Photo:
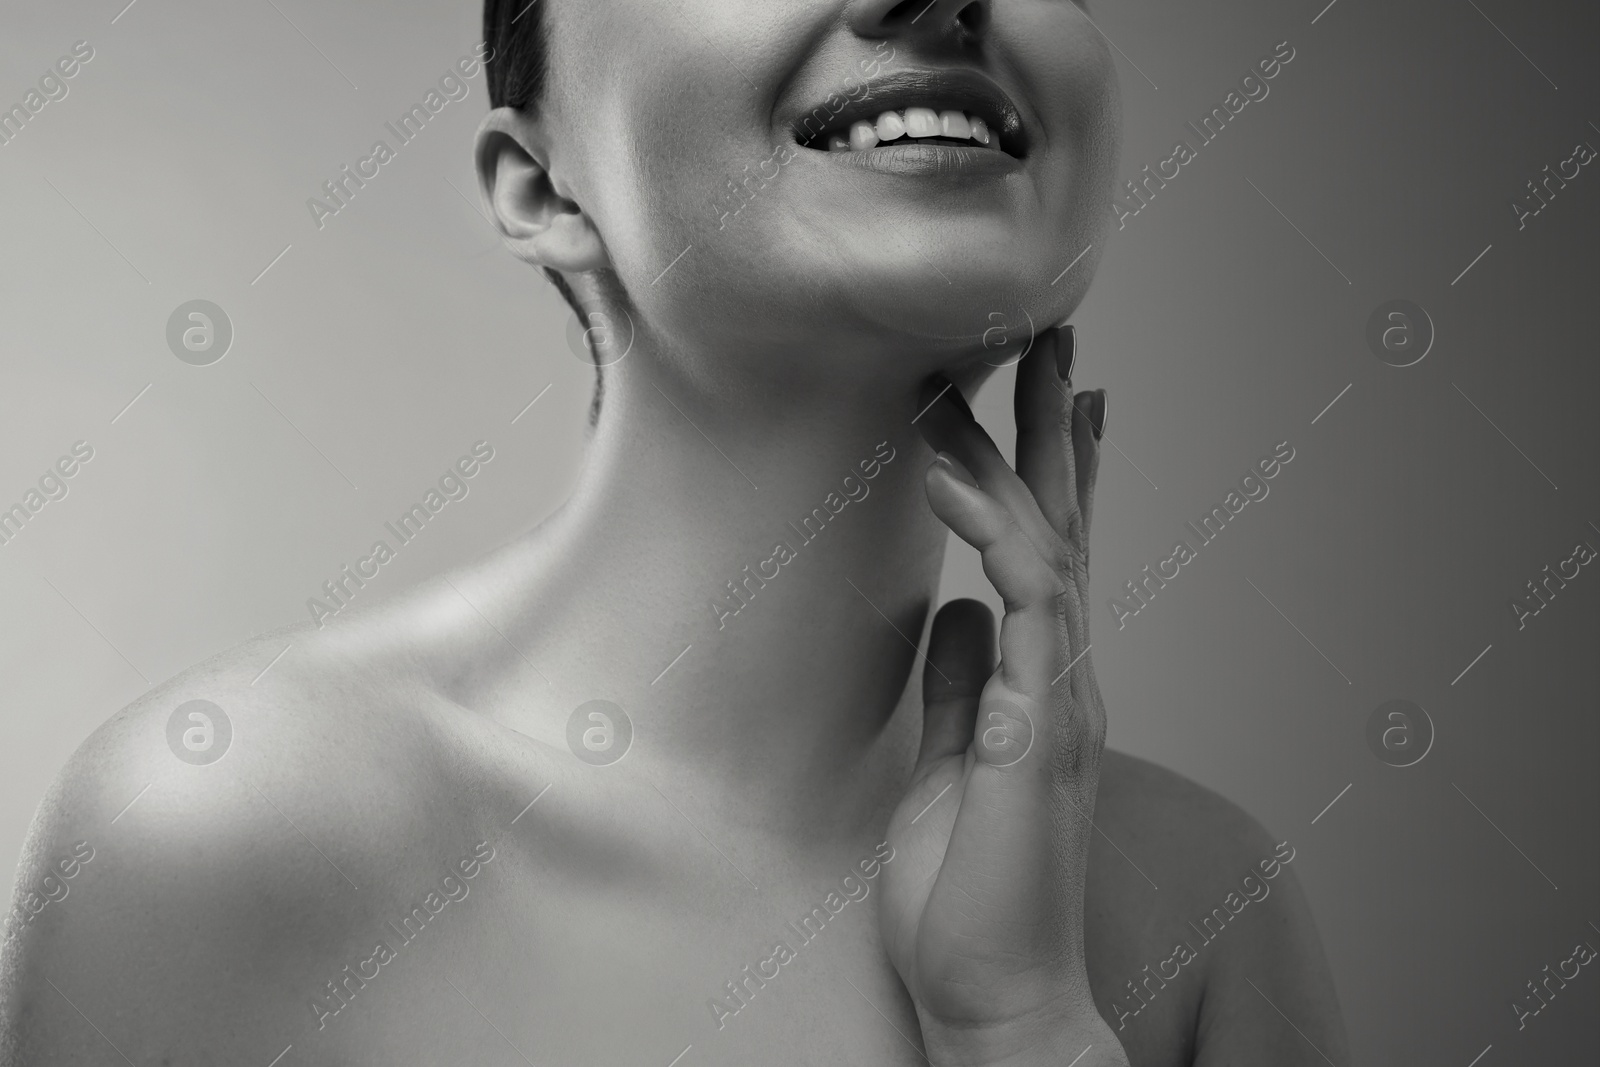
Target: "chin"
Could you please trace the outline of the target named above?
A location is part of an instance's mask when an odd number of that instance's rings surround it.
[[[944,356],[971,354],[997,366],[1013,361],[1032,337],[1062,322],[1076,307],[1087,285],[1087,275],[1052,286],[1049,265],[1040,263],[1044,257],[1013,251],[1005,255],[946,256],[944,260],[924,259],[904,250],[891,262],[863,266],[860,274],[872,277],[871,286],[854,285],[841,299],[873,334],[888,338],[892,347],[914,348]]]
[[[737,229],[698,235],[695,244],[713,254],[683,262],[666,287],[639,286],[640,313],[687,348],[721,352],[794,348],[793,359],[806,365],[831,364],[835,373],[929,373],[968,364],[998,368],[1015,362],[1038,334],[1062,322],[1077,307],[1092,275],[1093,253],[1053,286],[1063,267],[1093,239],[1091,222],[1080,218],[1040,220],[1034,212],[991,212],[963,217],[920,212],[835,211],[831,217],[774,200],[767,214],[745,217]]]

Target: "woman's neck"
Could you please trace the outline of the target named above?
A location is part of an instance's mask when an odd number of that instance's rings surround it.
[[[628,366],[609,369],[603,409],[577,490],[564,507],[530,536],[491,563],[496,619],[511,619],[508,638],[529,651],[549,685],[525,670],[515,676],[542,713],[544,735],[564,727],[566,714],[590,699],[620,704],[634,721],[635,741],[628,758],[645,769],[687,769],[790,812],[824,794],[834,806],[870,805],[912,732],[885,740],[884,731],[918,662],[916,647],[936,587],[947,536],[926,505],[922,481],[930,455],[914,424],[918,382],[853,384],[803,398],[753,386],[734,400],[712,400],[638,356]],[[795,818],[827,819],[814,805]]]

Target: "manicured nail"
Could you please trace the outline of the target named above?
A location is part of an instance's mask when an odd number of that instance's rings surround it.
[[[977,482],[971,473],[952,455],[946,452],[941,451],[936,454],[935,463],[947,473],[963,483],[976,488]]]
[[[1107,391],[1103,389],[1098,389],[1093,392],[1093,400],[1091,408],[1090,422],[1094,437],[1098,442],[1104,435],[1107,419]]]
[[[1057,330],[1057,351],[1056,356],[1058,375],[1063,382],[1070,383],[1077,356],[1077,349],[1075,327],[1069,324]]]

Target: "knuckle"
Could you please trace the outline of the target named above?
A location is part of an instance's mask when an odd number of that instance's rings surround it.
[[[1064,628],[1062,632],[1069,635],[1072,631],[1070,626],[1076,615],[1076,599],[1070,586],[1058,579],[1051,597],[1051,605],[1054,617],[1057,623]]]
[[[1085,771],[1098,766],[1104,751],[1107,733],[1105,716],[1098,706],[1083,701],[1073,701],[1066,716],[1066,729],[1055,751],[1055,770],[1065,781],[1072,782],[1080,780]]]
[[[1086,712],[1084,719],[1084,731],[1087,743],[1094,755],[1098,756],[1104,749],[1107,737],[1107,719],[1103,707],[1096,701],[1085,704]]]
[[[1081,574],[1086,573],[1087,561],[1087,553],[1083,545],[1081,517],[1075,512],[1068,518],[1066,536],[1058,539],[1052,547],[1050,559],[1052,569],[1069,581],[1076,582]]]
[[[1058,572],[1051,572],[1046,580],[1048,584],[1046,590],[1052,615],[1057,623],[1068,623],[1075,615],[1075,600],[1073,587]]]

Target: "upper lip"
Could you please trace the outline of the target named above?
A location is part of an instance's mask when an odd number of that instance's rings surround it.
[[[983,119],[998,138],[1000,148],[1018,159],[1026,154],[1026,133],[1019,111],[1008,94],[987,75],[967,68],[901,70],[868,81],[866,94],[847,102],[839,112],[832,114],[823,102],[793,119],[793,135],[802,145],[826,144],[827,135],[837,133],[847,136],[850,126],[857,120],[873,122],[881,112],[909,107],[930,107],[936,110],[955,109]],[[825,121],[819,134],[806,126],[806,119],[815,113]]]

